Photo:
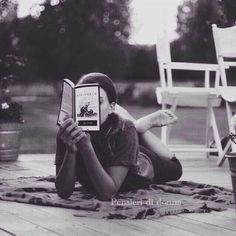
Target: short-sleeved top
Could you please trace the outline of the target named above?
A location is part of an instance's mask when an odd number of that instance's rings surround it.
[[[129,168],[128,173],[119,191],[125,191],[134,189],[147,187],[152,181],[154,177],[153,165],[149,157],[145,153],[145,149],[140,148],[138,141],[138,137],[136,129],[132,122],[124,119],[115,114],[113,114],[102,124],[100,132],[91,132],[91,142],[97,157],[104,169],[111,166],[124,166]],[[78,150],[76,162],[76,172],[78,181],[86,188],[93,189],[84,161],[87,159],[83,158]],[[65,155],[56,155],[55,164],[57,165],[61,165]],[[57,144],[61,151],[60,153],[65,153],[65,145],[58,138]]]

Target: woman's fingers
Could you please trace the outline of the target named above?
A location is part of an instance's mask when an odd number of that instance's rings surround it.
[[[81,127],[77,126],[76,126],[64,139],[67,144],[70,145],[76,144],[80,139],[84,137],[85,133],[82,131]]]
[[[73,122],[73,123],[66,128],[63,133],[63,135],[65,139],[70,138],[71,135],[73,130],[74,130],[78,127],[76,123]]]
[[[76,124],[72,118],[68,118],[70,119],[65,120],[65,122],[63,122],[60,128],[60,136],[63,142],[68,143],[74,138],[72,137],[71,136],[74,130],[78,129],[80,130],[81,128]]]
[[[73,141],[84,132],[82,130],[81,128],[77,126],[71,133],[70,136],[71,141]]]
[[[68,118],[70,119],[66,119],[61,125],[60,130],[60,137],[63,142],[69,146],[72,146],[76,144],[84,137],[86,137],[85,131],[84,133],[82,130],[82,128],[77,125],[72,118]]]
[[[79,142],[82,138],[86,137],[86,134],[83,132],[78,134],[77,135],[72,141],[74,145],[75,144]]]
[[[71,118],[66,119],[60,126],[60,129],[64,130],[65,129],[72,123],[75,121]]]
[[[67,127],[71,125],[73,123],[73,119],[71,118],[67,119],[60,125],[60,127],[59,132],[61,136],[63,135]]]

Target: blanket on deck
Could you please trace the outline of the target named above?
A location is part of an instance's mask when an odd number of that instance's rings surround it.
[[[108,219],[146,219],[157,218],[161,216],[175,214],[197,212],[210,212],[211,210],[220,211],[234,207],[234,199],[232,190],[217,186],[184,181],[175,181],[169,182],[163,185],[152,184],[148,189],[141,189],[118,194],[110,201],[101,201],[93,195],[83,189],[81,186],[77,185],[73,194],[67,201],[57,196],[56,190],[54,185],[55,177],[49,176],[47,177],[26,177],[8,180],[0,179],[0,200],[7,201],[12,201],[31,204],[77,209],[79,211],[74,216],[81,217],[88,217]]]

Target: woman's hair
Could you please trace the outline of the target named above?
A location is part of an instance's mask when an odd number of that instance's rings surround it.
[[[108,99],[110,103],[115,102],[116,104],[117,100],[117,94],[115,86],[112,80],[106,75],[102,73],[94,72],[93,73],[89,73],[84,75],[79,79],[78,84],[96,83],[98,83],[101,88],[103,88],[107,95]]]

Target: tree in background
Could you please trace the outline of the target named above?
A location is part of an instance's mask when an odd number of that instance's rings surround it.
[[[125,77],[127,81],[148,81],[157,80],[158,76],[158,68],[156,54],[156,50],[155,45],[150,46],[130,45],[127,47],[129,56],[127,67],[125,69]]]
[[[9,0],[0,0],[0,59],[3,60],[3,59],[7,54],[12,53],[13,53],[14,49],[14,46],[12,42],[12,36],[10,30],[10,25],[12,20],[16,18],[16,14],[17,6],[13,1]]]
[[[211,24],[216,24],[221,27],[233,26],[236,18],[236,1],[228,0],[188,0],[178,7],[177,24],[178,22],[177,31],[179,35],[179,39],[173,44],[173,50],[175,53],[174,58],[185,61],[208,62],[215,62],[215,50],[213,40]]]
[[[23,65],[22,60],[24,60],[17,56],[19,54],[17,49],[16,44],[17,43],[11,30],[11,25],[12,21],[16,18],[17,14],[17,6],[14,0],[1,0],[0,3],[0,87],[4,87],[4,88],[13,81],[13,78],[21,71],[17,69],[22,65]],[[2,95],[1,93],[0,96]]]
[[[222,0],[224,1],[220,1],[223,7],[224,13],[225,11],[226,22],[225,26],[231,26],[235,24],[236,22],[236,1],[234,0]]]
[[[15,21],[13,26],[15,34],[19,39],[19,45],[21,52],[28,60],[30,70],[26,71],[29,79],[36,75],[39,77],[60,79],[68,75],[72,79],[77,79],[81,74],[93,71],[101,71],[115,77],[121,77],[126,63],[126,55],[125,48],[129,35],[129,0],[65,0],[51,1],[47,0],[43,5],[39,6],[34,12],[34,16],[29,16],[24,19],[19,19]]]
[[[179,59],[185,61],[208,62],[212,62],[215,58],[213,53],[214,51],[214,47],[212,37],[211,25],[213,22],[219,25],[222,21],[226,21],[223,13],[222,8],[217,9],[217,1],[199,0],[188,0],[190,1],[185,1],[182,5],[178,7],[178,11],[177,20],[178,21],[177,32],[179,35],[179,40],[175,43],[176,45],[175,50],[177,55],[174,55]]]

